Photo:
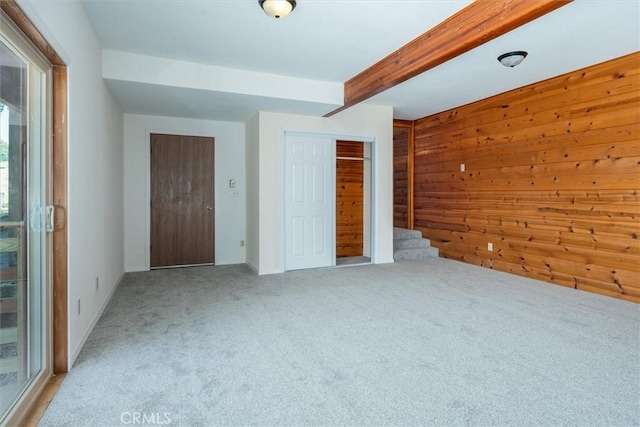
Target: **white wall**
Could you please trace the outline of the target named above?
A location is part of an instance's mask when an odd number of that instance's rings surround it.
[[[246,262],[253,270],[258,271],[259,261],[259,194],[260,170],[259,166],[260,162],[259,139],[260,127],[259,129],[260,116],[256,115],[246,123],[246,165],[247,169],[246,174],[246,198],[247,202],[246,209],[246,239],[247,245]]]
[[[374,139],[374,187],[374,234],[377,243],[373,249],[375,262],[393,262],[392,226],[393,222],[392,108],[367,105],[355,106],[331,118],[324,118],[263,112],[247,123],[247,145],[252,150],[245,155],[245,124],[132,115],[124,116],[102,81],[102,51],[80,1],[41,1],[17,0],[20,5],[69,66],[69,210],[68,214],[69,250],[69,346],[70,364],[74,361],[124,272],[148,269],[148,166],[147,131],[216,137],[216,264],[249,262],[262,274],[284,272],[283,145],[284,131],[297,131],[369,138]],[[236,178],[242,196],[234,200],[228,197],[226,185],[229,178]],[[251,182],[250,199],[245,206],[245,178]],[[243,238],[251,245],[246,253],[239,243]],[[249,234],[245,236],[247,205],[249,209]],[[78,300],[82,300],[82,312],[77,314]],[[100,277],[100,288],[95,290],[96,277]],[[245,161],[251,166],[247,174]]]
[[[117,51],[105,50],[103,54],[104,65],[103,70],[103,78],[108,79],[176,87],[181,87],[216,92],[241,94],[280,99],[289,99],[317,103],[321,105],[339,107],[342,103],[344,95],[344,87],[342,83],[315,80],[202,64]]]
[[[69,310],[69,354],[71,366],[109,299],[124,272],[123,247],[123,113],[107,90],[102,79],[102,51],[81,2],[60,1],[42,2],[19,0],[19,4],[68,66],[69,91],[68,108],[68,167],[69,209],[67,216],[69,245],[68,272]],[[81,300],[81,311],[78,315],[78,300]],[[96,290],[96,277],[101,285]]]
[[[373,140],[373,232],[372,260],[376,263],[393,263],[393,112],[392,107],[361,104],[328,118],[262,112],[250,122],[249,127],[259,127],[259,140],[256,145],[254,136],[250,142],[251,151],[249,163],[253,163],[258,149],[258,179],[252,178],[251,185],[259,187],[250,191],[249,206],[257,206],[258,225],[251,225],[249,252],[253,254],[256,250],[253,245],[257,245],[257,261],[252,258],[251,264],[261,274],[279,273],[284,271],[284,138],[285,131],[303,132],[335,135],[342,139],[359,139],[364,138]],[[252,164],[250,174],[256,173]]]
[[[126,271],[148,271],[150,266],[149,255],[149,134],[154,133],[215,137],[215,261],[216,265],[244,263],[246,258],[245,247],[240,246],[240,240],[246,240],[245,231],[245,127],[243,123],[223,122],[177,118],[126,114],[124,121],[124,138],[125,142],[124,167],[125,197],[124,207],[125,215],[125,231],[124,250]],[[240,191],[240,197],[231,197],[228,185],[230,179],[236,179],[236,191]]]

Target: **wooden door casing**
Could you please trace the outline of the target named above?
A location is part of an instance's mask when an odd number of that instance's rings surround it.
[[[184,265],[214,264],[214,138],[158,134],[151,134],[151,199],[150,268]]]

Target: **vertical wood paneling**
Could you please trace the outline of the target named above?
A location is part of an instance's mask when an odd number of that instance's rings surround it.
[[[394,161],[394,226],[403,228],[414,229],[414,156],[408,154],[414,152],[414,133],[413,122],[409,121],[396,119],[393,123]]]
[[[393,160],[394,176],[394,184],[393,188],[394,196],[394,227],[407,228],[409,224],[408,217],[408,198],[409,194],[408,171],[408,153],[410,134],[410,127],[394,125],[393,132],[393,148],[394,156]]]
[[[518,89],[415,121],[415,226],[439,248],[442,256],[570,287],[640,302],[640,77],[640,52]],[[460,172],[460,163],[466,164],[466,172]],[[493,243],[493,251],[488,251],[487,243]]]
[[[337,158],[336,171],[336,258],[359,256],[363,256],[364,241],[364,142],[337,141],[336,152]]]

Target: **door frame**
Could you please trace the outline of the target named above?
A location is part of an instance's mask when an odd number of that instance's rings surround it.
[[[51,124],[52,129],[51,148],[52,199],[56,210],[56,222],[53,237],[53,308],[53,370],[55,374],[67,372],[69,367],[68,328],[68,239],[67,225],[68,199],[68,124],[67,120],[68,100],[68,76],[66,63],[36,27],[15,0],[1,0],[0,8],[52,65]]]
[[[1,0],[0,7],[6,16],[33,46],[51,65],[49,73],[49,98],[46,108],[48,132],[51,132],[46,146],[49,179],[50,179],[47,201],[55,206],[55,219],[54,230],[48,241],[52,252],[49,258],[50,264],[47,274],[51,282],[47,298],[47,314],[45,327],[49,330],[49,337],[46,343],[46,351],[49,357],[45,362],[45,370],[38,381],[19,399],[13,410],[9,412],[7,422],[22,422],[38,396],[42,393],[52,375],[66,373],[69,369],[68,326],[68,224],[67,220],[68,204],[68,76],[66,63],[29,18],[15,0]]]
[[[151,271],[150,260],[151,230],[151,209],[150,205],[151,199],[151,134],[161,134],[179,136],[184,136],[205,137],[214,139],[214,181],[213,185],[214,191],[214,265],[216,264],[217,246],[218,234],[215,227],[220,220],[218,216],[219,209],[217,209],[219,195],[217,190],[216,192],[217,172],[216,162],[218,157],[215,140],[215,136],[208,133],[194,131],[187,134],[184,132],[179,132],[170,129],[154,128],[145,130],[145,249],[144,247],[145,271]]]
[[[332,179],[334,188],[336,180],[335,164],[335,146],[337,140],[345,140],[357,142],[362,142],[370,146],[371,154],[370,166],[371,164],[370,189],[368,192],[370,196],[370,217],[369,230],[365,230],[365,234],[368,233],[370,244],[370,252],[371,264],[378,264],[378,230],[375,226],[378,222],[378,199],[377,190],[379,187],[379,175],[378,152],[379,148],[375,137],[340,133],[294,130],[283,129],[281,135],[281,145],[282,165],[281,174],[282,196],[282,216],[280,219],[281,228],[282,232],[281,236],[283,244],[282,271],[288,271],[286,267],[286,256],[287,246],[286,233],[287,229],[286,218],[286,169],[287,165],[286,144],[286,137],[289,135],[331,138],[333,140],[334,152],[334,167]],[[336,266],[335,247],[335,212],[336,202],[334,193],[333,202],[333,225],[334,229],[332,245],[333,249],[333,266]]]

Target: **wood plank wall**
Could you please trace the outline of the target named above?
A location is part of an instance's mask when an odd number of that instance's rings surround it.
[[[364,251],[364,142],[337,141],[336,154],[337,158],[336,163],[336,258],[362,256]]]
[[[394,126],[393,131],[393,143],[394,157],[393,161],[394,173],[394,214],[393,219],[394,223],[394,227],[408,228],[408,149],[410,133],[410,128],[403,126]]]
[[[640,303],[640,52],[521,88],[468,105],[415,121],[415,226],[439,248],[442,256],[482,266]],[[466,164],[466,172],[459,171],[461,163]],[[488,242],[493,243],[493,251],[488,251]]]

